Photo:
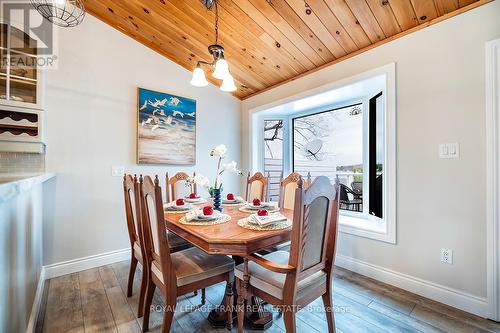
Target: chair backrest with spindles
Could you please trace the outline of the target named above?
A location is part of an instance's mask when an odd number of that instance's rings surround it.
[[[246,196],[246,200],[251,202],[252,200],[257,198],[263,201],[267,201],[267,195],[269,179],[260,172],[256,172],[252,177],[249,172],[247,178]]]
[[[167,171],[166,176],[166,202],[174,201],[180,198],[184,198],[190,194],[192,189],[196,194],[197,189],[196,184],[190,185],[188,185],[187,180],[191,177],[187,173],[183,172],[179,172],[170,178]]]
[[[290,288],[295,289],[297,282],[305,278],[322,270],[332,275],[335,255],[337,232],[337,224],[339,211],[338,202],[338,198],[336,186],[332,185],[327,177],[320,176],[306,189],[303,188],[303,182],[301,178],[298,182],[295,196],[294,215],[290,250],[289,265],[293,266],[297,268],[295,274],[288,274],[285,283],[285,289]]]

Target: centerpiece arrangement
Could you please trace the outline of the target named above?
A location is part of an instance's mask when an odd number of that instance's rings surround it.
[[[210,180],[206,177],[200,174],[199,174],[188,179],[188,183],[195,183],[206,188],[213,199],[214,203],[214,209],[220,211],[222,210],[221,205],[221,194],[223,187],[221,180],[221,176],[225,171],[233,173],[238,175],[242,175],[242,172],[237,168],[237,164],[234,160],[228,163],[221,163],[226,156],[227,149],[224,144],[220,144],[210,151],[210,156],[217,159],[217,167],[215,180],[212,186],[210,186]]]

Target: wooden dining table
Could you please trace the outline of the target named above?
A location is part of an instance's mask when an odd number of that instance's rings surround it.
[[[231,220],[227,222],[219,224],[193,225],[180,223],[180,219],[185,215],[181,213],[177,214],[165,213],[166,228],[208,254],[214,254],[231,255],[235,261],[235,265],[243,263],[243,258],[251,254],[271,248],[282,243],[289,241],[291,236],[291,227],[279,230],[268,230],[264,231],[247,229],[242,227],[237,224],[238,220],[248,217],[250,213],[239,211],[240,205],[223,205],[223,213],[230,216]],[[262,301],[257,298],[252,298],[252,303],[249,309],[254,309],[250,312],[246,313],[246,318],[249,322],[252,329],[259,330],[263,330],[272,325],[272,313],[262,308]],[[221,328],[226,326],[226,316],[222,311],[212,310],[208,318],[213,327]],[[293,210],[281,210],[281,213],[291,220],[293,217]],[[235,283],[233,283],[233,294],[235,298],[235,305],[237,296],[236,292]]]

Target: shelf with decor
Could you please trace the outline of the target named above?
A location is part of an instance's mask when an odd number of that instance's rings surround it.
[[[41,69],[37,67],[37,41],[21,30],[4,23],[0,23],[0,151],[14,151],[43,153],[45,146],[43,142],[43,114],[41,92],[43,79]]]

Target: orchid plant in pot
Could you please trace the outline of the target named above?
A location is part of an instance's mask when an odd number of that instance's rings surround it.
[[[190,183],[195,183],[206,188],[214,202],[214,209],[221,211],[221,194],[223,186],[221,180],[221,176],[225,171],[230,172],[238,175],[242,175],[242,172],[237,168],[237,164],[234,160],[228,163],[221,163],[226,156],[227,149],[224,144],[220,144],[210,151],[210,156],[217,159],[217,167],[215,180],[212,186],[209,186],[210,182],[207,177],[200,174],[190,178],[188,181]]]

